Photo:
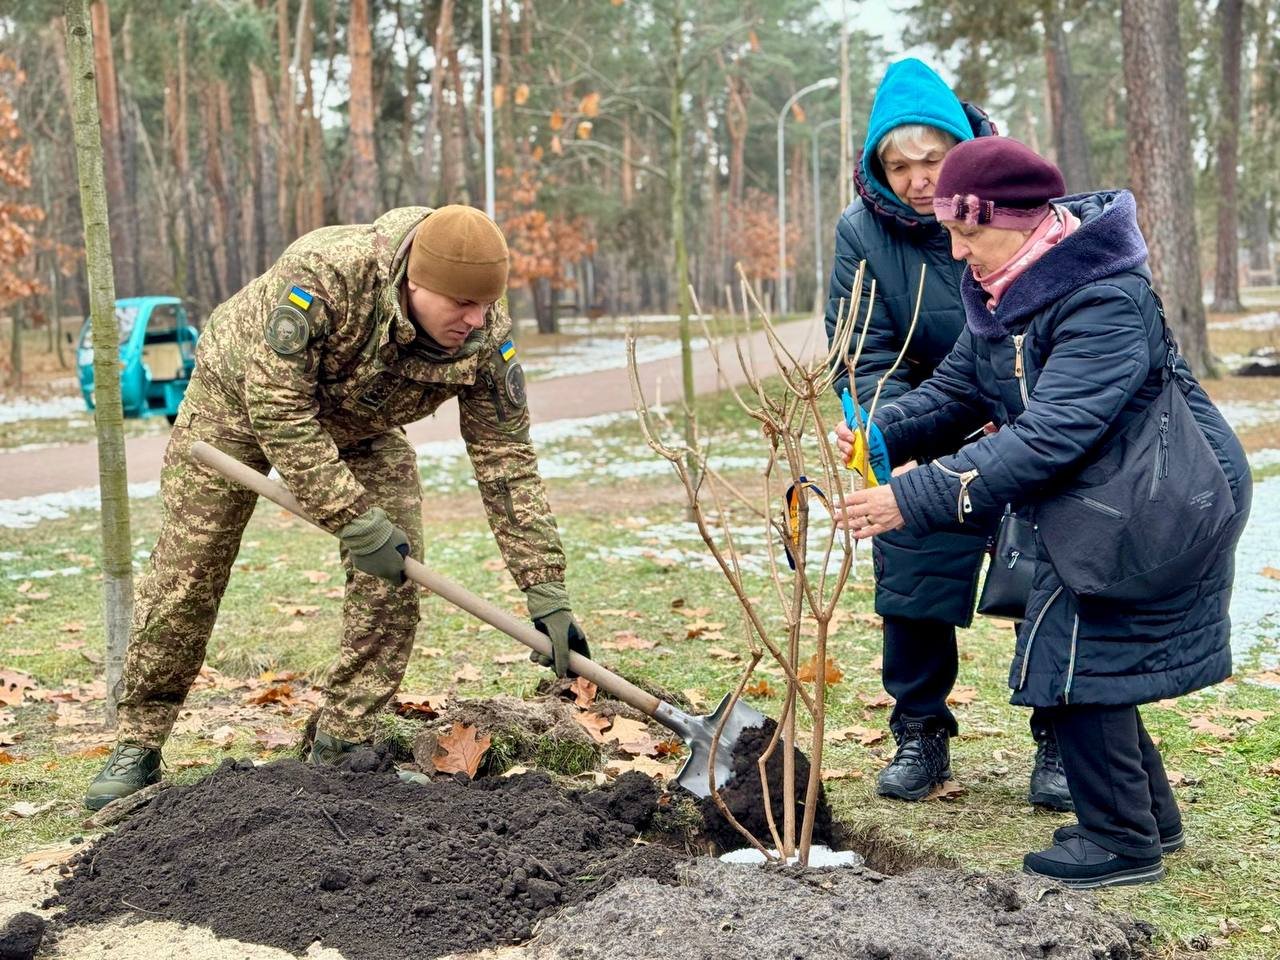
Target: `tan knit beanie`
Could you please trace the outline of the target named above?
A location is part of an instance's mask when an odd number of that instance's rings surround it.
[[[486,303],[496,301],[505,292],[508,275],[508,248],[501,229],[481,211],[470,206],[454,204],[435,209],[420,225],[413,239],[408,259],[407,276],[415,285],[455,299]]]

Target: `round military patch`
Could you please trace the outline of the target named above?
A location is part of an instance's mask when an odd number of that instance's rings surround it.
[[[517,362],[508,366],[504,378],[504,384],[506,395],[513,406],[524,406],[527,398],[525,378],[521,364]]]
[[[310,338],[310,330],[306,315],[299,309],[289,304],[280,304],[273,308],[265,325],[264,336],[269,346],[281,355],[291,355],[301,352],[306,346]]]

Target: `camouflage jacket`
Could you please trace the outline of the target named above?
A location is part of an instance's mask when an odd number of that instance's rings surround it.
[[[332,226],[315,230],[292,243],[273,267],[214,310],[199,341],[195,371],[178,416],[179,427],[202,421],[229,438],[258,443],[280,476],[315,521],[332,532],[375,505],[342,460],[341,450],[429,415],[452,396],[459,399],[461,428],[492,530],[512,575],[520,586],[563,579],[564,554],[531,445],[522,371],[510,348],[511,319],[498,305],[489,312],[485,325],[451,356],[434,352],[410,318],[402,294],[409,242],[430,208],[412,207],[391,210],[371,225]]]

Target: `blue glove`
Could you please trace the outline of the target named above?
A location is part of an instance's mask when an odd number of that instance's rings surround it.
[[[874,424],[868,424],[869,417],[866,411],[855,402],[846,387],[842,394],[842,402],[846,423],[854,435],[853,447],[846,465],[853,469],[861,476],[868,487],[883,485],[889,482],[891,473],[889,455],[881,430]]]

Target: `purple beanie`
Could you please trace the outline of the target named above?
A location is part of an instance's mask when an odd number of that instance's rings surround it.
[[[1058,167],[1015,139],[1002,136],[989,136],[961,142],[947,153],[935,186],[934,208],[937,218],[1005,229],[1025,230],[1034,228],[1049,211],[1049,201],[1065,194],[1064,179]]]

